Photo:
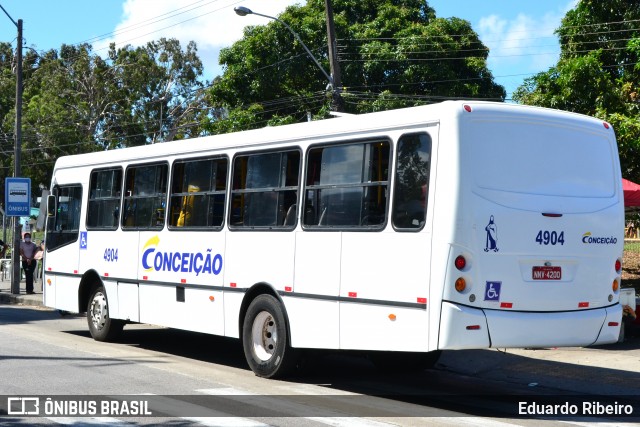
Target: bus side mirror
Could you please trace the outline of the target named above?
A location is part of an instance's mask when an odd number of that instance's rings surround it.
[[[47,217],[55,217],[57,212],[57,197],[52,194],[47,197]]]

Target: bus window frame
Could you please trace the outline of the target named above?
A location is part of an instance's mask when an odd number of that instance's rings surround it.
[[[389,222],[392,193],[392,175],[394,172],[394,159],[395,148],[393,139],[387,135],[379,135],[381,136],[368,137],[360,139],[321,142],[309,145],[305,154],[304,163],[304,181],[301,194],[301,224],[304,231],[318,232],[329,231],[370,232],[380,232],[386,229]],[[368,144],[381,143],[379,142],[387,143],[389,150],[388,158],[387,181],[365,182],[361,182],[358,184],[332,184],[307,186],[309,159],[309,153],[313,150],[319,148],[329,148],[359,144],[363,145]],[[306,197],[307,191],[310,186],[312,190],[316,189],[357,187],[362,188],[373,187],[386,186],[386,201],[384,211],[384,219],[382,223],[371,225],[306,225],[304,219],[304,214],[306,207]]]
[[[248,232],[253,231],[292,231],[296,229],[299,223],[298,214],[301,201],[301,181],[303,178],[303,171],[304,153],[301,147],[297,145],[292,145],[263,150],[239,151],[235,152],[232,159],[228,183],[228,190],[227,211],[226,216],[228,229],[231,231]],[[293,205],[296,212],[294,225],[284,225],[256,226],[234,225],[231,219],[233,211],[234,194],[260,193],[267,193],[268,189],[273,192],[279,192],[293,191],[294,187],[289,186],[275,187],[266,187],[259,189],[251,189],[233,190],[236,161],[239,157],[249,157],[253,155],[274,154],[282,154],[287,152],[297,152],[299,156],[297,183],[295,187],[296,195],[295,203]]]
[[[431,173],[432,173],[434,137],[425,130],[420,131],[403,133],[395,140],[396,154],[394,158],[393,179],[393,187],[390,213],[389,217],[392,227],[396,232],[407,233],[414,233],[422,231],[425,227],[428,219],[429,195],[429,192],[432,180]],[[397,177],[399,162],[398,156],[400,151],[398,145],[403,137],[414,135],[425,135],[429,137],[429,162],[427,172],[427,179],[425,196],[424,221],[417,227],[398,227],[395,223],[393,217],[396,206],[396,196],[398,181]]]
[[[172,161],[169,180],[168,178],[167,207],[165,210],[165,222],[168,230],[173,231],[219,231],[223,230],[227,221],[228,202],[230,193],[230,181],[231,163],[228,154],[215,154],[205,156],[182,158],[177,158]],[[224,200],[222,223],[218,226],[183,226],[171,225],[170,217],[171,213],[171,204],[173,192],[173,182],[175,175],[175,168],[178,163],[185,163],[212,160],[219,160],[221,159],[225,160],[227,168],[224,189],[222,192],[218,191],[200,192],[202,194],[211,195],[224,194]]]
[[[121,214],[123,207],[123,191],[125,176],[125,169],[120,165],[115,166],[91,169],[89,176],[87,200],[85,220],[85,227],[87,230],[104,231],[114,231],[121,227]],[[119,170],[121,171],[121,180],[119,192],[120,193],[118,207],[118,216],[115,227],[111,227],[97,226],[99,227],[89,226],[88,220],[90,212],[90,202],[97,199],[91,199],[91,190],[92,174],[105,171]]]
[[[127,165],[123,179],[122,204],[120,215],[120,222],[119,220],[120,228],[124,231],[161,231],[166,227],[167,209],[167,200],[169,191],[170,169],[170,164],[168,160],[164,160],[160,161],[154,161],[146,163],[132,163]],[[147,166],[157,166],[159,165],[164,165],[167,167],[165,188],[164,197],[164,209],[162,225],[154,227],[148,226],[143,227],[134,225],[130,226],[124,226],[126,199],[127,201],[127,174],[130,169]]]
[[[57,230],[50,231],[49,221],[53,220],[57,222],[60,216],[56,211],[55,215],[47,217],[47,222],[45,225],[45,229],[47,237],[45,243],[46,249],[48,252],[52,252],[56,250],[74,243],[78,242],[80,235],[83,204],[83,196],[86,189],[83,184],[78,182],[79,183],[70,183],[61,185],[55,184],[50,194],[56,198],[56,209],[58,209],[61,205],[59,201],[60,193],[60,189],[69,188],[80,188],[79,203],[80,210],[78,214],[78,220],[77,229],[71,231],[75,233],[75,238],[53,246],[53,242],[57,242],[54,236],[57,233],[63,235],[64,230],[55,231]]]

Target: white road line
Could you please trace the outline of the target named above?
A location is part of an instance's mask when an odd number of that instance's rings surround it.
[[[184,417],[180,419],[198,423],[205,426],[218,427],[269,427],[269,425],[256,421],[249,419],[237,417]]]

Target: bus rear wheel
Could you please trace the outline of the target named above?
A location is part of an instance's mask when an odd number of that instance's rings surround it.
[[[93,338],[98,341],[114,341],[120,334],[124,326],[124,321],[109,318],[109,307],[106,292],[103,286],[99,286],[92,291],[88,302],[87,311],[87,319],[90,332]]]
[[[251,370],[258,376],[266,378],[273,378],[282,377],[291,373],[296,364],[296,356],[288,341],[287,324],[283,308],[278,300],[271,295],[263,294],[255,298],[249,306],[244,319],[242,338],[245,356]]]

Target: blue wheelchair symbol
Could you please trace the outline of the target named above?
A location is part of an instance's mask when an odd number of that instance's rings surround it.
[[[500,297],[501,282],[486,282],[485,295],[484,300],[487,301],[499,301]]]
[[[80,249],[87,249],[87,232],[85,231],[81,232],[80,233]]]

